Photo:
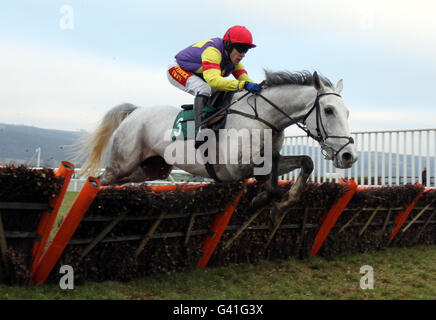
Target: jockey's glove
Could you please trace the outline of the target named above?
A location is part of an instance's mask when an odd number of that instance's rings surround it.
[[[256,83],[252,83],[247,81],[244,86],[244,90],[245,89],[250,92],[252,93],[257,92],[259,92],[261,89],[260,85]]]

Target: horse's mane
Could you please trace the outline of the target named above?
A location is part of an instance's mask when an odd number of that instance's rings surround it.
[[[298,85],[313,86],[313,74],[306,70],[295,72],[284,71],[278,72],[273,72],[265,69],[265,74],[266,78],[265,82],[266,86],[270,87],[282,85]],[[334,87],[330,80],[323,76],[319,75],[320,78],[326,86],[333,88]]]

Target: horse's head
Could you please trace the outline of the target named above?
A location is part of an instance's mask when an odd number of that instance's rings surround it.
[[[342,79],[338,82],[335,89],[325,85],[316,72],[313,75],[313,84],[318,93],[313,106],[307,114],[303,121],[311,134],[320,144],[327,159],[332,160],[336,168],[350,168],[358,158],[354,142],[350,134],[348,123],[349,110],[346,108],[340,95],[343,87]]]

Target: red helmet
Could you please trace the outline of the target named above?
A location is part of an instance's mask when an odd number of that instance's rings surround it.
[[[246,27],[242,26],[233,26],[227,30],[223,38],[223,41],[228,43],[231,44],[244,44],[248,45],[252,48],[256,47],[257,46],[253,44],[253,38],[251,33]]]

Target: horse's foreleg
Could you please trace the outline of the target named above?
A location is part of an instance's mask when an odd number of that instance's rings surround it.
[[[278,191],[278,165],[280,157],[279,152],[273,152],[272,158],[271,173],[267,176],[266,183],[266,190],[262,192],[258,195],[252,200],[251,204],[253,208],[259,208],[263,207],[269,203],[273,196],[277,195]],[[257,180],[260,181],[264,180],[262,175],[261,177],[256,177]]]
[[[307,171],[310,171],[306,177],[306,181],[312,170],[310,168],[310,164],[312,160],[308,156],[309,160],[301,159],[301,157],[307,157],[305,156],[281,156],[279,153],[274,160],[272,164],[272,169],[271,173],[268,178],[266,185],[267,190],[256,196],[252,202],[253,207],[258,207],[253,205],[257,201],[269,201],[272,195],[277,195],[278,191],[278,177],[282,175],[290,172],[296,169],[302,168],[303,166],[302,162],[308,162],[308,167]]]
[[[167,164],[163,158],[159,156],[153,156],[141,162],[134,170],[130,175],[119,178],[116,182],[117,184],[134,183],[138,183],[147,181],[158,180],[165,180],[170,174],[172,170],[173,166]],[[118,172],[118,178],[120,175]]]
[[[291,204],[299,200],[303,189],[309,177],[313,170],[313,163],[312,159],[308,156],[302,155],[304,156],[281,156],[279,163],[279,175],[287,173],[298,168],[302,168],[296,181],[288,192],[288,196],[287,200],[281,202],[277,207],[279,210],[287,207]]]

